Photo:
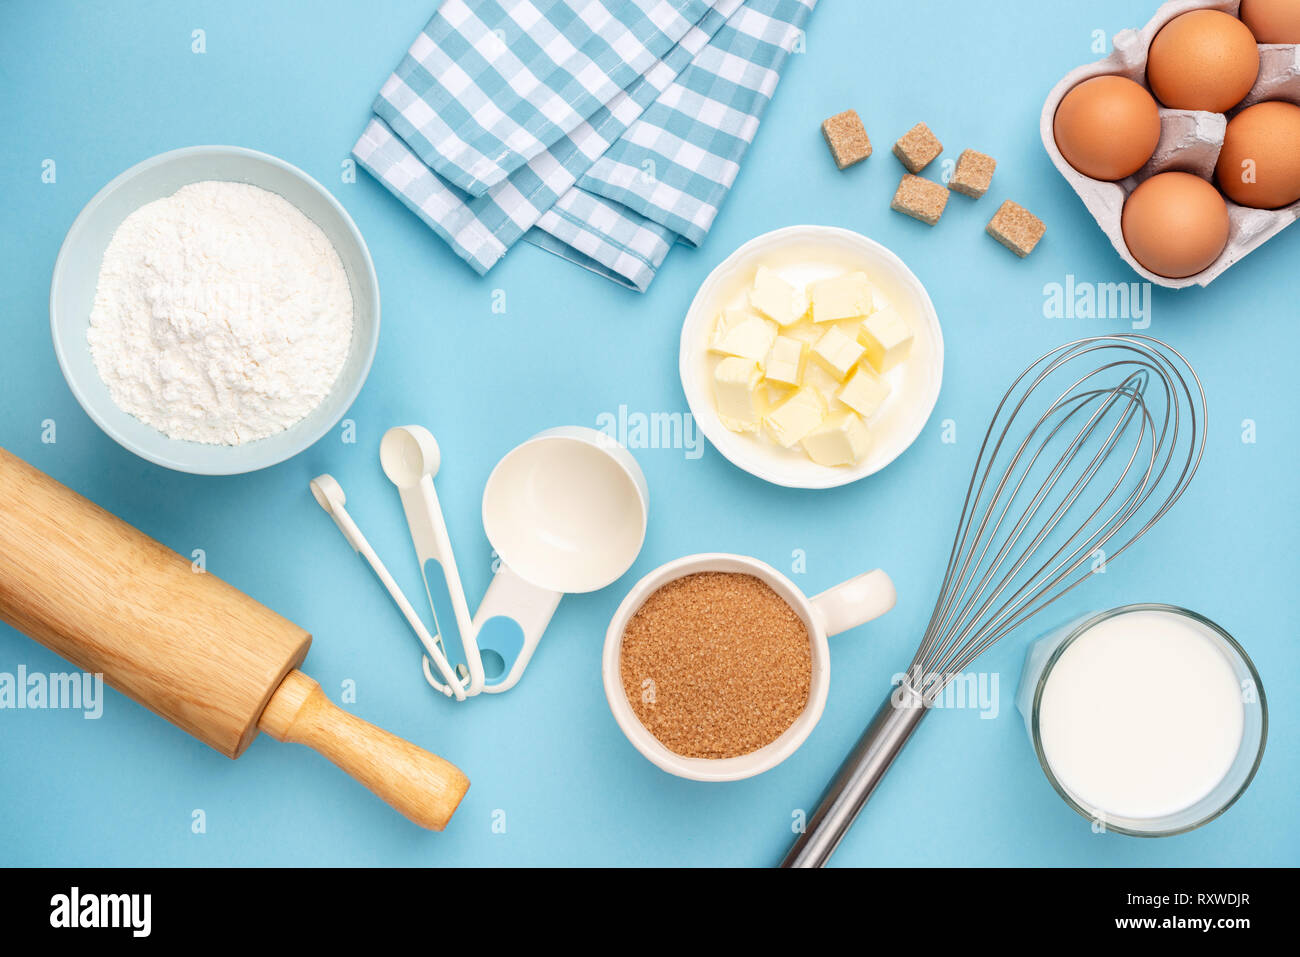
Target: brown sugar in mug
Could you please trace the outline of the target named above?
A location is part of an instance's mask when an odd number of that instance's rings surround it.
[[[685,557],[656,568],[635,585],[615,613],[606,634],[602,664],[604,686],[608,702],[617,723],[637,750],[658,767],[675,775],[699,781],[737,781],[770,770],[794,752],[810,734],[823,713],[829,688],[829,638],[885,614],[895,605],[896,595],[891,578],[879,569],[859,575],[810,598],[788,578],[769,565],[751,557],[719,553],[704,553]],[[622,643],[630,622],[647,601],[664,586],[690,575],[715,571],[753,577],[771,589],[798,618],[806,629],[810,655],[807,699],[791,724],[773,740],[746,753],[725,757],[695,757],[675,752],[644,725],[628,697],[622,674]]]

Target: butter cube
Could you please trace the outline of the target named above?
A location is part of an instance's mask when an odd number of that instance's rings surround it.
[[[820,425],[825,417],[827,409],[825,400],[819,391],[810,387],[802,387],[768,414],[764,419],[768,432],[779,445],[788,448],[792,447]]]
[[[836,326],[830,326],[812,347],[812,354],[819,363],[838,380],[843,380],[848,373],[861,358],[866,350],[864,346]]]
[[[871,286],[866,273],[854,272],[842,276],[818,281],[810,285],[810,295],[813,321],[817,323],[870,316],[874,306]]]
[[[749,295],[751,305],[756,309],[783,327],[792,325],[800,320],[807,311],[808,305],[803,293],[770,270],[760,266],[757,271],[754,284]]]
[[[758,363],[751,359],[735,357],[721,359],[714,371],[714,393],[716,407],[721,421],[730,431],[743,432],[757,432],[762,422],[767,403],[761,387],[762,373]]]
[[[754,314],[747,309],[728,309],[720,312],[715,321],[709,340],[708,351],[716,353],[720,353],[720,345],[725,340],[727,332]]]
[[[855,464],[862,459],[870,445],[870,433],[864,422],[855,412],[844,412],[831,415],[802,439],[802,445],[806,453],[814,462],[826,466],[846,466]]]
[[[719,354],[747,359],[763,364],[778,333],[776,324],[757,315],[744,311],[730,310],[719,317],[710,351]]]
[[[785,386],[797,387],[802,385],[809,351],[807,343],[785,336],[777,336],[766,360],[765,367],[765,377],[767,382]]]
[[[870,419],[884,402],[891,390],[890,383],[876,375],[866,365],[859,365],[847,382],[836,392],[836,398],[842,403],[855,411],[865,419]]]
[[[866,357],[877,372],[884,372],[895,366],[909,354],[914,339],[907,324],[891,306],[869,316],[862,324],[858,338],[865,350]]]

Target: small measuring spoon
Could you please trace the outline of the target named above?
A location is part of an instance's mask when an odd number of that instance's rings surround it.
[[[436,562],[441,570],[460,635],[466,662],[457,685],[467,697],[479,694],[484,688],[484,670],[464,589],[454,557],[445,521],[432,480],[440,466],[440,450],[434,436],[420,425],[389,428],[381,441],[380,454],[382,468],[389,479],[398,489],[433,614],[438,643],[445,655],[445,646],[437,617],[437,608],[426,571],[427,562]],[[426,678],[432,686],[445,693],[450,692],[432,675],[427,656],[423,664]]]
[[[466,693],[437,641],[430,635],[420,618],[345,508],[346,497],[339,483],[330,474],[323,474],[310,481],[310,490],[317,503],[328,513],[349,543],[368,563],[387,590],[426,651],[425,666],[428,678],[428,662],[430,657],[444,678],[446,685],[433,685],[444,694],[464,701]]]

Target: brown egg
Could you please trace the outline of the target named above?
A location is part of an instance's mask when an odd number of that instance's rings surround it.
[[[1233,201],[1244,206],[1267,209],[1288,205],[1300,199],[1300,106],[1280,101],[1269,101],[1256,104],[1242,111],[1229,121],[1216,169],[1216,177],[1220,188]]]
[[[1158,32],[1148,49],[1147,84],[1161,103],[1170,108],[1224,112],[1242,100],[1254,85],[1259,69],[1259,55],[1255,37],[1241,21],[1218,10],[1202,9],[1183,14],[1170,21]]]
[[[1194,175],[1183,172],[1165,172],[1152,177],[1141,183],[1127,199],[1122,215],[1122,232],[1129,250],[1139,263],[1152,272],[1170,278],[1183,278],[1200,272],[1214,262],[1226,245],[1229,231],[1228,211],[1222,196],[1210,183]]]
[[[1108,75],[1089,78],[1069,90],[1059,105],[1054,118],[1054,134],[1057,145],[1067,162],[1084,175],[1101,180],[1121,179],[1134,173],[1149,160],[1157,145],[1161,128],[1157,105],[1149,93],[1137,83],[1121,76]]]
[[[1239,13],[1242,20],[1260,44],[1300,44],[1300,0],[1242,0]]]

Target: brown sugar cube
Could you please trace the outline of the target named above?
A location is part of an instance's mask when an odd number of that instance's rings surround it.
[[[1030,254],[1045,232],[1045,224],[1026,209],[1012,201],[1008,200],[1003,202],[986,227],[987,232],[1000,243],[1022,258]]]
[[[943,212],[949,197],[949,190],[940,184],[927,179],[905,173],[891,203],[891,209],[904,213],[931,226],[936,224]]]
[[[948,184],[950,189],[974,198],[981,198],[988,190],[996,165],[996,160],[986,154],[967,148],[960,155],[954,172]]]
[[[871,144],[861,120],[855,110],[849,109],[825,120],[822,125],[822,132],[831,152],[838,169],[842,170],[869,157],[872,152]]]
[[[918,123],[894,144],[893,152],[908,170],[913,174],[918,173],[942,152],[943,148],[940,142],[924,123]]]

